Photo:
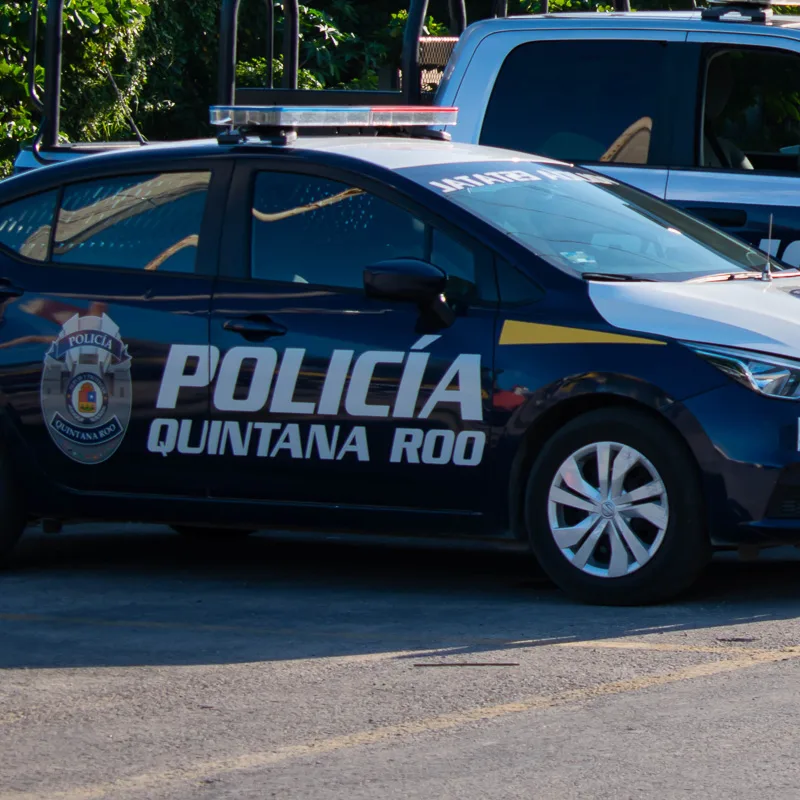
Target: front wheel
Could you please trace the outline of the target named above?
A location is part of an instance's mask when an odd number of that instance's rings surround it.
[[[585,602],[610,605],[640,605],[666,600],[685,590],[695,581],[710,558],[710,546],[705,527],[702,497],[695,465],[676,434],[666,424],[638,410],[605,409],[585,414],[569,423],[546,443],[531,470],[526,491],[526,519],[534,552],[547,575],[567,593]]]

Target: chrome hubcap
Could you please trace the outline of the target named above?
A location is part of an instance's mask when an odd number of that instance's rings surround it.
[[[662,479],[651,462],[634,448],[614,442],[599,442],[581,448],[564,461],[551,483],[548,499],[548,516],[551,533],[562,554],[578,569],[593,576],[613,578],[630,574],[640,568],[652,558],[663,542],[669,518],[667,495]]]

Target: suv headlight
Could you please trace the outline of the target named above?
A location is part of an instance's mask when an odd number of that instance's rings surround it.
[[[800,400],[800,362],[773,356],[761,354],[746,350],[687,342],[682,343],[701,357],[738,382],[759,393],[781,399]]]

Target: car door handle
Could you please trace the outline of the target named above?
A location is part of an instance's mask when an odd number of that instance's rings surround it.
[[[0,278],[0,297],[5,298],[14,298],[22,296],[24,293],[23,289],[13,284],[7,279]]]
[[[288,328],[278,323],[276,323],[267,317],[244,317],[246,318],[229,319],[224,322],[223,329],[240,334],[244,338],[250,341],[261,341],[274,336],[281,336],[286,334]]]

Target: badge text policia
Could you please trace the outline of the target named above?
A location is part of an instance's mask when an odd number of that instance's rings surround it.
[[[77,462],[86,464],[101,463],[110,457],[120,445],[131,416],[131,359],[119,334],[119,327],[104,313],[102,317],[75,315],[66,322],[45,356],[41,387],[41,402],[46,424],[53,440],[65,454]]]

